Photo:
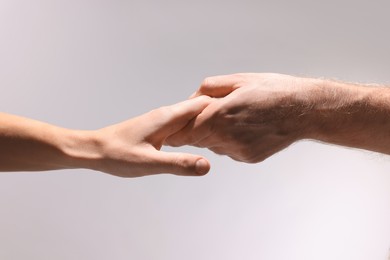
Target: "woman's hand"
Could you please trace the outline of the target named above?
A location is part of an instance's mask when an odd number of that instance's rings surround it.
[[[206,174],[210,167],[209,162],[201,156],[181,153],[171,153],[160,151],[161,146],[167,137],[182,129],[190,121],[205,109],[211,103],[211,98],[204,96],[173,105],[159,108],[145,114],[124,122],[93,131],[71,130],[30,119],[12,115],[0,113],[0,171],[41,171],[63,169],[87,168],[123,177],[135,177],[163,173],[169,173],[186,176],[197,176]]]

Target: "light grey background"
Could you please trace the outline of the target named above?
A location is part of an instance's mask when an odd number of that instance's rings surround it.
[[[389,1],[248,1],[195,1],[45,0],[0,0],[0,110],[41,120],[69,128],[94,129],[144,113],[151,109],[186,99],[206,76],[239,72],[276,72],[308,76],[335,78],[348,81],[390,83]],[[260,164],[254,165],[241,164],[204,150],[184,147],[178,150],[202,154],[210,159],[212,166],[211,174],[200,178],[183,178],[165,175],[133,179],[122,179],[95,172],[80,170],[39,173],[4,173],[0,175],[0,259],[66,260],[71,259],[126,259],[149,260],[249,259],[283,260],[325,259],[362,260],[387,259],[390,242],[390,161],[388,156],[308,142],[300,142]]]

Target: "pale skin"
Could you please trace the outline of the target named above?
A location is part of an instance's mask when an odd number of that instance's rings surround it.
[[[198,90],[193,94],[192,98],[203,95],[207,95],[216,99],[184,128],[180,131],[166,139],[166,144],[173,146],[179,146],[185,144],[208,148],[218,154],[227,155],[235,160],[251,163],[260,162],[280,151],[297,141],[304,139],[310,139],[333,144],[374,151],[390,155],[390,89],[383,86],[369,86],[337,82],[329,80],[295,77],[286,75],[261,73],[242,73],[238,74],[210,77],[205,79]]]
[[[36,171],[84,168],[103,172],[120,177],[137,177],[155,174],[168,173],[184,176],[198,176],[206,174],[210,167],[209,162],[201,156],[182,153],[168,153],[160,150],[166,138],[183,128],[186,124],[203,110],[211,102],[210,98],[204,96],[173,105],[159,108],[145,114],[120,123],[97,130],[87,131],[67,129],[41,122],[17,116],[0,113],[0,171]]]

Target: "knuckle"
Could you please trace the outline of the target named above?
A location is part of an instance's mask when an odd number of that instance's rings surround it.
[[[192,169],[194,164],[192,163],[192,159],[180,154],[181,155],[177,155],[175,159],[174,159],[172,163],[174,167],[176,167],[188,170],[188,169]]]
[[[205,78],[204,78],[201,84],[203,86],[211,85],[210,84],[212,80],[212,77],[207,77]]]
[[[214,77],[207,77],[205,78],[204,78],[202,82],[200,87],[200,91],[202,91],[204,89],[210,89],[208,88],[213,87],[214,83],[215,82]]]

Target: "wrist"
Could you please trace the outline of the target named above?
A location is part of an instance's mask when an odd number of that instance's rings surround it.
[[[310,78],[297,78],[293,85],[297,86],[290,92],[288,92],[287,99],[287,107],[290,111],[286,114],[289,119],[285,121],[290,123],[290,132],[293,133],[293,141],[305,139],[316,139],[320,132],[317,126],[320,120],[319,111],[324,110],[321,106],[326,98],[328,90],[325,89],[326,81],[320,79]]]
[[[72,169],[80,168],[96,170],[100,170],[98,166],[102,160],[101,147],[101,142],[97,133],[97,131],[92,131],[70,130],[66,129],[63,134],[64,138],[60,148],[64,155],[64,163],[66,166],[66,168],[74,168]]]
[[[350,129],[358,130],[360,125],[369,117],[367,107],[370,102],[374,89],[366,86],[338,82],[327,80],[316,80],[316,82],[312,87],[310,93],[310,111],[308,111],[308,115],[310,126],[307,133],[306,138],[337,144],[347,145],[353,134]]]

